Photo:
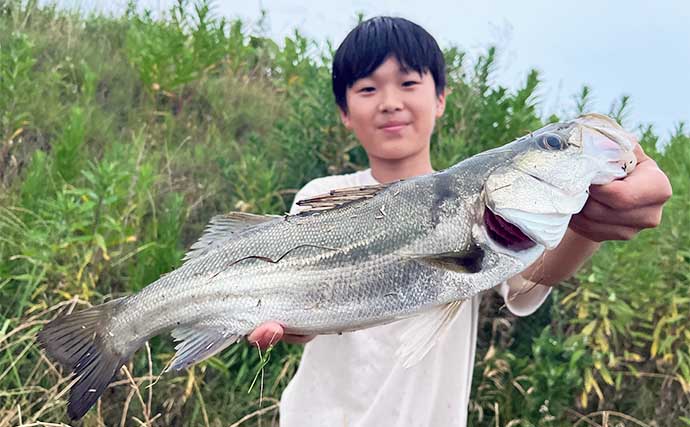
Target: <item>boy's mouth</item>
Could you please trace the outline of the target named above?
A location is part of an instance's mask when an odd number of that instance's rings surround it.
[[[393,121],[391,121],[386,123],[378,128],[380,129],[387,132],[397,132],[401,130],[409,124],[405,122]]]

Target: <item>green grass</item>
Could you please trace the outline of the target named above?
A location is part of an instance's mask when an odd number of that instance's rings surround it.
[[[35,333],[61,310],[79,308],[136,291],[180,264],[185,249],[198,237],[211,215],[234,210],[279,214],[288,209],[295,191],[313,177],[365,168],[366,155],[339,123],[330,87],[330,51],[318,52],[314,42],[296,33],[280,45],[241,23],[222,20],[204,3],[175,7],[164,22],[130,8],[124,17],[84,16],[28,1],[0,2],[0,302],[0,426],[65,422],[65,390],[69,380],[36,348]],[[485,297],[470,413],[471,425],[533,426],[582,425],[638,421],[644,425],[687,425],[690,418],[690,321],[687,314],[690,303],[690,187],[690,133],[680,125],[663,153],[656,152],[657,135],[647,125],[638,127],[644,145],[671,178],[675,192],[659,229],[644,232],[632,242],[607,244],[586,269],[557,291],[548,305],[527,319],[512,318],[493,297]],[[157,377],[174,353],[170,337],[157,337],[150,342],[150,352],[140,351],[118,377],[94,411],[88,413],[82,425],[226,426],[240,421],[243,426],[275,424],[279,395],[295,371],[302,350],[297,346],[278,345],[267,360],[243,343],[181,374]],[[445,50],[451,95],[432,142],[433,165],[438,169],[510,140],[557,118],[537,116],[539,75],[533,71],[515,92],[494,84],[494,48],[471,63],[457,47]],[[586,110],[592,90],[584,87],[572,109],[573,114]],[[609,113],[625,121],[628,99],[621,97]]]

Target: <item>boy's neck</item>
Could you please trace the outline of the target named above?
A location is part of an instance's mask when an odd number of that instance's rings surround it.
[[[434,171],[431,164],[428,152],[423,152],[416,156],[400,159],[392,160],[370,157],[369,160],[372,175],[377,182],[381,183],[388,183],[411,177],[432,173]]]

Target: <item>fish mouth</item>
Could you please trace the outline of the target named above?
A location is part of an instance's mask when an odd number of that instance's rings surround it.
[[[508,249],[516,252],[528,249],[534,247],[537,243],[535,242],[517,227],[496,214],[487,207],[485,207],[483,218],[486,230],[489,237],[498,244]]]
[[[637,160],[634,151],[636,136],[622,128],[618,123],[609,117],[593,113],[580,116],[573,121],[579,125],[579,131],[576,136],[581,142],[584,154],[588,156],[600,164],[600,171],[591,179],[591,184],[606,184],[615,179],[623,178],[634,170]]]

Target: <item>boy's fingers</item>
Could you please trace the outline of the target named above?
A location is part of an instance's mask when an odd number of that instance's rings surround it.
[[[662,210],[655,206],[649,206],[628,210],[616,210],[605,205],[594,199],[589,199],[581,211],[577,216],[583,216],[591,221],[603,224],[618,225],[640,228],[653,228],[659,225],[662,215]]]
[[[614,181],[605,185],[592,185],[589,190],[590,197],[609,207],[619,210],[628,210],[646,206],[663,204],[671,195],[671,187],[667,176],[659,169],[654,161],[648,160],[638,164],[637,168],[627,177],[621,180]]]
[[[569,227],[578,234],[586,238],[595,242],[601,242],[611,240],[630,240],[636,236],[639,231],[638,228],[619,225],[604,224],[591,221],[582,216],[574,216],[570,222]]]
[[[266,322],[254,330],[247,338],[248,342],[264,350],[282,340],[287,343],[294,344],[303,344],[312,340],[315,337],[311,335],[303,335],[285,334],[282,325],[277,322]]]
[[[268,322],[261,325],[252,332],[247,338],[248,342],[262,349],[265,349],[275,344],[282,339],[284,334],[283,328],[278,322]]]

